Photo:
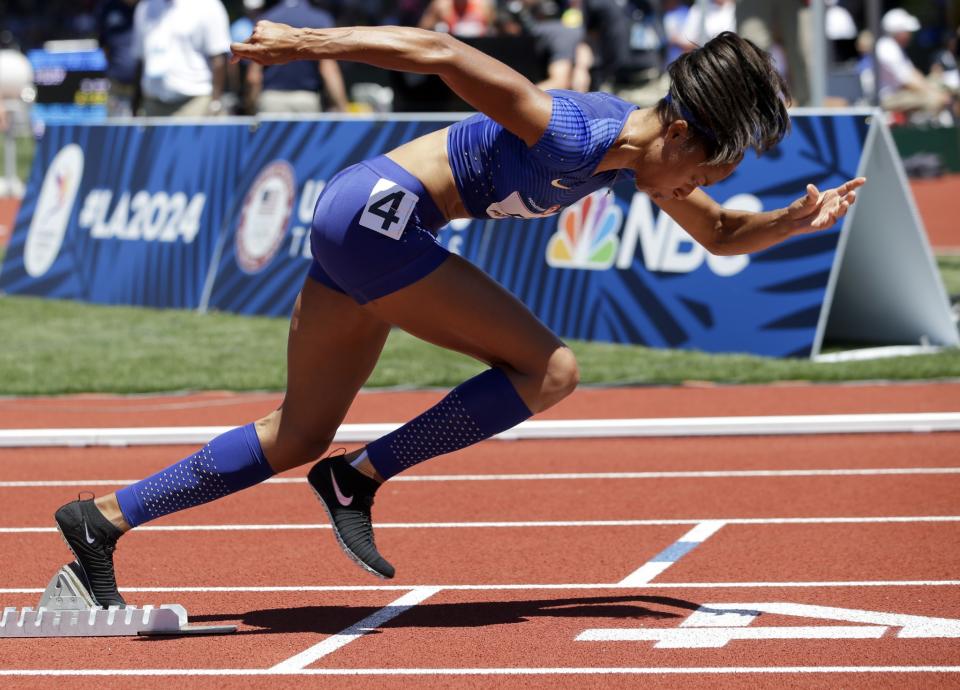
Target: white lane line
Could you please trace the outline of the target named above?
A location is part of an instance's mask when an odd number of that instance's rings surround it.
[[[907,468],[822,469],[764,470],[669,471],[603,472],[577,473],[476,474],[456,475],[402,475],[392,478],[390,482],[466,482],[489,481],[632,480],[649,479],[677,479],[817,477],[930,475],[951,475],[960,474],[960,467],[911,467]],[[0,488],[34,488],[88,486],[123,486],[135,483],[138,479],[77,479],[73,480],[46,480],[0,481]],[[263,484],[282,485],[300,485],[306,483],[306,479],[299,477],[280,477],[266,480]]]
[[[636,587],[615,583],[592,583],[488,584],[482,585],[460,584],[425,585],[320,585],[268,586],[122,587],[124,593],[260,593],[393,592],[398,591],[407,592],[414,589],[429,588],[459,591],[512,591],[545,590],[704,589],[819,588],[906,587],[960,587],[960,580],[882,580],[878,581],[739,582],[681,582],[647,583]],[[0,588],[0,594],[40,594],[44,592],[44,588]]]
[[[751,667],[747,666],[727,667],[568,667],[448,668],[327,668],[278,671],[271,669],[16,669],[0,669],[0,676],[119,676],[123,677],[152,676],[264,676],[279,675],[302,676],[478,676],[597,675],[681,675],[798,674],[867,674],[960,673],[960,666],[930,665],[926,666],[769,666]]]
[[[704,541],[721,529],[726,523],[721,520],[709,520],[699,523],[666,549],[656,555],[618,583],[624,586],[635,586],[647,584],[661,574]]]
[[[374,630],[442,590],[435,587],[419,587],[403,595],[385,607],[336,634],[330,636],[313,646],[297,654],[274,666],[270,670],[277,673],[300,671],[313,663]]]
[[[689,531],[678,540],[680,542],[701,543],[714,534],[724,526],[725,522],[721,520],[707,520],[697,525]]]
[[[609,642],[614,641],[630,642],[651,641],[656,642],[655,647],[664,648],[686,647],[697,648],[714,648],[724,646],[720,643],[725,637],[729,640],[746,640],[851,639],[880,639],[890,628],[883,626],[852,626],[830,625],[828,626],[780,626],[764,628],[761,632],[754,628],[724,629],[720,631],[708,628],[690,629],[677,628],[668,630],[675,634],[664,633],[664,629],[645,628],[625,629],[589,629],[576,636],[577,641]],[[666,644],[663,644],[663,637],[669,637]]]
[[[751,416],[625,419],[579,419],[527,421],[494,437],[499,440],[613,438],[768,435],[943,432],[960,431],[960,412]],[[218,426],[171,427],[0,429],[0,447],[167,445],[201,445],[232,428]],[[337,430],[334,442],[346,443],[372,441],[398,428],[400,423],[379,423],[375,424],[343,424]]]
[[[695,525],[716,519],[710,518],[679,518],[675,519],[602,520],[535,521],[488,521],[397,523],[374,523],[376,529],[434,529],[547,528],[634,527],[676,525]],[[960,516],[870,516],[864,517],[808,517],[786,518],[720,518],[719,521],[729,525],[843,524],[937,523],[951,523],[960,522]],[[328,530],[332,528],[329,523],[303,524],[218,524],[196,525],[150,525],[138,527],[136,532],[253,531],[279,531]],[[56,533],[56,527],[0,527],[0,534],[43,533]]]

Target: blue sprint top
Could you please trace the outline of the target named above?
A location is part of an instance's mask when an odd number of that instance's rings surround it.
[[[612,185],[621,171],[613,170],[592,174],[621,131],[628,116],[637,106],[609,94],[597,92],[584,93],[551,89],[553,99],[551,119],[542,137],[531,147],[486,115],[478,114],[450,126],[447,145],[449,160],[457,187],[469,215],[474,218],[539,217],[552,215],[599,188]]]

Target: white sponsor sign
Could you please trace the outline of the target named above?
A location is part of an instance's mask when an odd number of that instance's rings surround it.
[[[119,240],[169,243],[179,241],[188,244],[192,243],[200,230],[203,211],[206,203],[206,193],[197,193],[190,197],[182,192],[168,193],[164,191],[150,192],[145,190],[120,192],[115,201],[113,190],[101,188],[91,190],[86,196],[78,220],[79,227],[89,229],[91,238],[99,240]]]
[[[932,638],[960,638],[960,620],[952,619],[791,603],[713,603],[702,605],[675,628],[589,629],[577,636],[578,641],[654,641],[654,648],[720,648],[735,640],[806,639],[879,639],[892,629],[899,629],[895,637],[903,639]],[[760,626],[753,624],[763,613],[856,624],[848,625]]]
[[[24,268],[31,277],[43,276],[53,264],[60,251],[72,212],[84,169],[84,157],[82,149],[76,144],[68,144],[53,158],[42,183],[33,217],[29,229],[24,251]]]

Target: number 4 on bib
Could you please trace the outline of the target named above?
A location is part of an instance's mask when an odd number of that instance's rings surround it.
[[[382,178],[375,184],[358,222],[364,227],[394,239],[399,239],[419,198],[418,196],[395,182]]]

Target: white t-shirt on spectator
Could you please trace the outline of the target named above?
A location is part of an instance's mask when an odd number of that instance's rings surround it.
[[[904,86],[912,81],[917,69],[898,43],[892,37],[884,36],[877,41],[876,48],[877,60],[879,68],[878,72],[880,80],[879,87],[881,97],[888,96],[901,90]]]
[[[141,84],[145,96],[167,102],[173,102],[192,97],[210,95],[212,91],[212,74],[208,58],[229,52],[231,42],[228,16],[221,0],[140,0],[134,14],[133,55],[143,61],[143,76]]]
[[[708,6],[705,16],[701,11],[699,4],[693,4],[686,16],[682,31],[683,36],[686,40],[699,46],[704,44],[724,31],[736,31],[737,26],[736,19],[736,4],[731,2],[725,2],[721,4],[712,1]],[[701,24],[703,30],[705,35],[701,35]]]

